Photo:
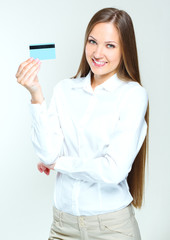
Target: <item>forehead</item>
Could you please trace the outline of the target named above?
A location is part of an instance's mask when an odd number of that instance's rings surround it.
[[[109,22],[105,23],[99,23],[95,25],[89,35],[89,36],[93,36],[96,40],[105,41],[103,42],[108,41],[114,41],[119,42],[119,34],[117,29],[113,23]]]

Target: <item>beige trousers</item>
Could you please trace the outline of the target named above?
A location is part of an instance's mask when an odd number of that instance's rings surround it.
[[[48,240],[60,239],[61,240],[141,240],[140,234],[137,222],[135,218],[134,211],[132,205],[125,208],[118,211],[104,214],[89,216],[74,216],[60,211],[53,206],[53,222],[51,228],[50,235]]]

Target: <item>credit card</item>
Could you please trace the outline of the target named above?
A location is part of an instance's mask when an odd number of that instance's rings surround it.
[[[51,43],[47,44],[45,44],[31,45],[29,46],[30,52],[30,57],[33,57],[35,59],[37,58],[41,60],[56,59],[55,46],[55,44]]]

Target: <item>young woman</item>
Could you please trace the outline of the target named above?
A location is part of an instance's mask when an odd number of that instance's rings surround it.
[[[31,94],[31,109],[33,124],[32,141],[38,156],[41,161],[38,165],[38,169],[48,175],[52,169],[56,171],[56,185],[54,197],[54,220],[51,228],[49,240],[56,239],[87,239],[91,240],[98,239],[116,240],[131,239],[140,240],[140,232],[135,217],[133,207],[140,208],[142,203],[144,183],[145,163],[148,143],[148,119],[149,109],[147,92],[141,84],[138,65],[137,52],[133,25],[130,16],[124,11],[112,8],[106,8],[97,12],[92,18],[88,25],[85,36],[85,41],[82,59],[77,73],[74,78],[62,80],[56,85],[48,111],[37,75],[40,68],[40,60],[29,59],[20,65],[16,75],[19,83],[28,89]]]

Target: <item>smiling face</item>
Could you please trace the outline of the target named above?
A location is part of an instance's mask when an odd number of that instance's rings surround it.
[[[90,33],[86,44],[85,52],[87,61],[94,75],[92,82],[95,85],[101,84],[114,74],[116,73],[116,69],[119,64],[121,57],[121,50],[119,36],[117,28],[115,27],[113,23],[108,22],[106,23],[100,23],[96,24]]]

